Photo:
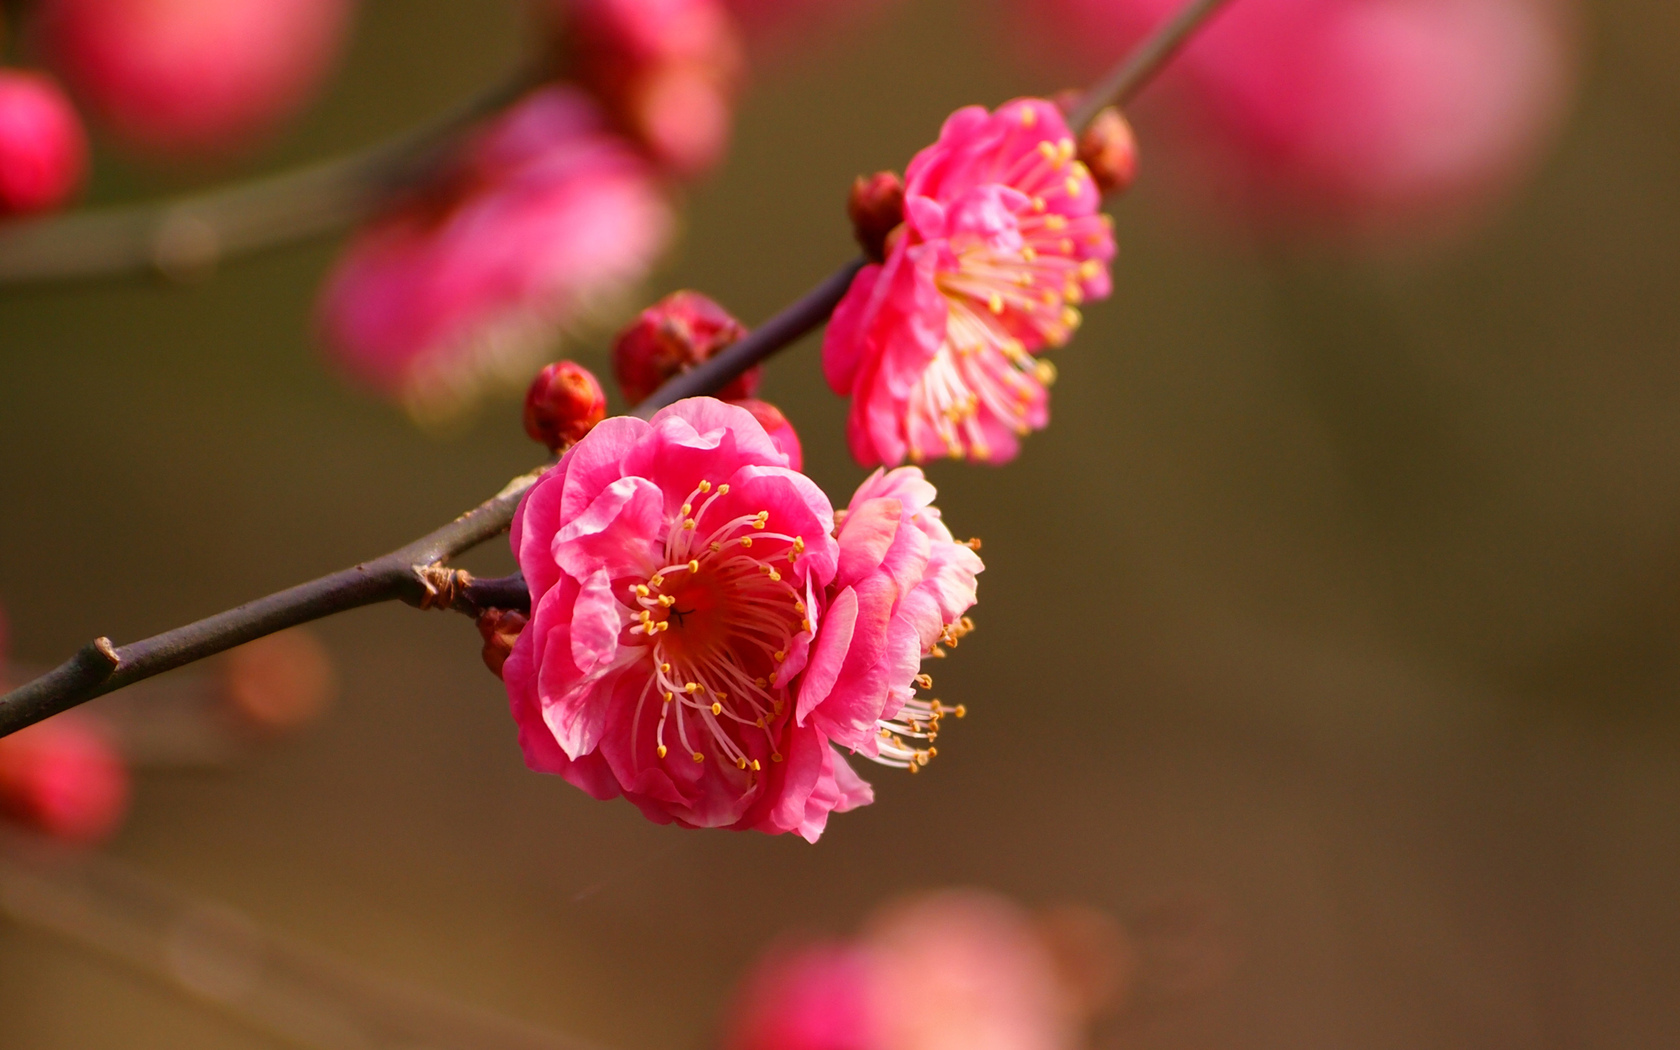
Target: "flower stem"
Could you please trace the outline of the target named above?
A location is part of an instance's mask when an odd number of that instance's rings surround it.
[[[434,572],[441,563],[508,530],[520,499],[542,473],[540,469],[512,480],[500,493],[448,525],[395,552],[119,649],[104,637],[93,641],[60,667],[0,697],[0,737],[106,693],[272,633],[349,609],[398,600],[426,608],[438,606]],[[643,419],[675,401],[717,390],[747,368],[788,347],[826,321],[865,261],[852,260],[745,338],[703,364],[666,382],[634,410]],[[1184,10],[1144,43],[1088,96],[1079,113],[1132,95],[1154,75],[1185,40],[1224,0],[1191,0]],[[510,578],[486,581],[455,580],[460,589],[443,605],[471,614],[484,607],[508,607],[519,603],[524,582]],[[0,237],[0,280],[4,279],[5,238]]]
[[[482,118],[507,106],[548,76],[536,62],[422,126],[346,156],[199,193],[156,202],[84,210],[59,216],[0,225],[0,285],[114,277],[156,272],[175,280],[205,274],[226,259],[298,242],[337,231],[367,217],[394,193],[418,182],[434,171],[463,131]]]

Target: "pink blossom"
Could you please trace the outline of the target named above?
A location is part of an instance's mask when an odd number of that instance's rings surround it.
[[[1027,913],[1006,899],[977,890],[949,890],[910,898],[878,912],[864,935],[851,942],[772,950],[744,984],[734,1003],[723,1041],[724,1050],[1073,1050],[1080,1045],[1078,1010],[1060,982],[1055,961]]]
[[[1113,237],[1091,174],[1074,157],[1075,141],[1054,104],[1022,98],[989,114],[981,107],[961,108],[946,121],[938,142],[920,152],[906,169],[904,232],[889,239],[886,261],[863,269],[833,315],[823,346],[824,370],[834,391],[853,398],[847,431],[853,455],[865,466],[942,455],[1001,464],[1017,455],[1019,437],[1046,425],[1053,368],[1033,355],[1066,342],[1081,321],[1077,303],[1110,293],[1107,263],[1114,253]]]
[[[798,471],[803,469],[803,455],[802,446],[796,430],[784,414],[774,404],[754,398],[732,399],[730,403],[747,410],[764,428],[773,443],[787,457],[789,468]]]
[[[76,94],[121,137],[137,146],[161,152],[214,153],[245,146],[301,107],[338,54],[354,7],[348,0],[40,0],[37,23],[42,48]]]
[[[10,817],[42,833],[70,843],[100,842],[116,830],[127,811],[130,787],[128,771],[111,733],[98,719],[75,711],[57,716],[0,739],[0,808]]]
[[[75,110],[56,84],[44,75],[16,70],[0,70],[0,214],[25,213],[61,206],[79,187],[85,175],[87,148],[85,135]]]
[[[598,112],[581,92],[556,85],[539,90],[493,121],[468,146],[451,176],[429,192],[401,204],[356,235],[323,290],[318,321],[328,352],[355,380],[424,416],[448,415],[490,385],[524,386],[559,329],[576,322],[643,276],[672,233],[673,215],[649,164],[604,127]]]
[[[950,540],[919,471],[900,471],[865,482],[836,540],[832,505],[812,481],[796,471],[750,412],[712,398],[693,398],[668,407],[648,421],[616,416],[598,425],[532,488],[515,517],[511,543],[531,592],[534,612],[502,669],[522,747],[532,769],[558,774],[602,800],[623,794],[659,823],[797,833],[815,842],[830,815],[866,804],[873,795],[831,743],[899,767],[925,764],[930,753],[904,741],[933,737],[944,707],[911,698],[920,656],[963,631],[979,559]]]
[[[1529,173],[1561,122],[1573,79],[1573,42],[1563,0],[1249,0],[1231,5],[1177,58],[1163,102],[1171,116],[1163,138],[1180,171],[1174,185],[1269,226],[1379,233],[1431,230],[1474,215]],[[1070,57],[1088,69],[1108,64],[1178,6],[1174,0],[1053,0],[1017,4],[1021,19],[1033,31],[1018,35],[1053,49],[1061,69]]]

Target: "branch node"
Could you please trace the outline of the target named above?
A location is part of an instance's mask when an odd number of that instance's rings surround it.
[[[441,565],[434,564],[414,567],[414,571],[423,588],[419,603],[420,610],[444,609],[448,610],[454,608],[465,589],[471,585],[474,578],[465,570],[449,568]]]

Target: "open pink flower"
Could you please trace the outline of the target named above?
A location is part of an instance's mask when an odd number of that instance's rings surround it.
[[[328,352],[355,380],[424,416],[448,415],[491,384],[523,387],[560,331],[643,276],[672,233],[672,212],[649,164],[625,142],[608,132],[592,102],[577,90],[556,86],[538,90],[494,121],[468,146],[449,179],[370,224],[350,244],[321,294],[319,324]]]
[[[647,421],[617,416],[598,425],[531,489],[515,518],[511,543],[532,594],[533,613],[502,670],[528,765],[561,776],[601,799],[625,795],[656,822],[820,836],[829,815],[869,803],[873,794],[830,743],[897,766],[925,763],[927,752],[877,734],[932,735],[944,708],[910,699],[920,655],[963,629],[979,559],[949,540],[918,471],[871,479],[836,540],[832,506],[815,484],[795,470],[749,411],[711,398],[694,398],[672,405]]]
[[[247,145],[305,103],[339,51],[354,7],[348,0],[40,0],[36,25],[46,54],[79,97],[125,140],[144,148],[167,152],[215,153]]]
[[[1165,77],[1163,143],[1179,169],[1173,186],[1227,213],[1278,232],[1401,234],[1432,232],[1473,218],[1530,173],[1568,106],[1575,62],[1567,0],[1245,0],[1226,9],[1188,46]],[[1054,54],[1057,69],[1105,67],[1179,7],[1178,0],[1016,0],[1022,40]]]
[[[998,463],[1015,457],[1021,436],[1048,423],[1048,390],[1055,371],[1033,355],[1066,342],[1081,321],[1076,304],[1110,293],[1107,263],[1114,255],[1114,240],[1090,173],[1074,157],[1075,141],[1056,106],[1043,100],[1021,99],[990,113],[979,107],[961,108],[946,121],[938,142],[917,154],[905,173],[905,226],[889,243],[885,263],[864,267],[834,314],[823,347],[824,370],[834,391],[853,398],[847,433],[854,456],[866,466],[941,455]]]

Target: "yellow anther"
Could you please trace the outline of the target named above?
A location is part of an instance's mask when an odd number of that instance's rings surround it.
[[[1065,229],[1068,224],[1066,217],[1055,213],[1045,216],[1044,224],[1046,228],[1053,231],[1059,231]]]
[[[758,728],[766,728],[766,721],[763,716],[759,716],[755,723]]]
[[[798,553],[803,553],[806,548],[805,540],[801,537],[795,537],[793,544],[793,550]]]
[[[1038,142],[1037,150],[1045,160],[1054,164],[1059,163],[1059,154],[1055,144],[1047,140]]]
[[[696,522],[691,517],[683,522],[682,528],[687,531],[693,531],[696,527]]]
[[[668,755],[668,750],[666,746],[661,744],[657,748],[657,754],[660,759],[664,759]]]
[[[751,765],[752,769],[756,772],[761,770],[761,763],[757,760],[752,760]]]
[[[1078,328],[1082,322],[1082,315],[1078,310],[1070,306],[1064,309],[1062,315],[1062,320],[1065,325],[1070,328]]]
[[[661,594],[658,599],[659,604],[667,608],[675,604],[676,599],[668,595]]]
[[[778,571],[772,569],[768,574],[770,579],[775,582],[779,582],[783,579]]]
[[[702,480],[697,487],[701,493],[709,493],[712,488],[712,484],[708,481]]]
[[[703,763],[705,758],[703,754],[697,751],[692,753],[692,760],[697,763]]]
[[[766,527],[769,515],[768,511],[761,511],[758,515],[753,523],[754,529],[762,529]]]
[[[698,683],[690,682],[684,686],[684,691],[691,695],[699,691],[700,687]]]
[[[773,653],[773,657],[777,663],[781,663],[785,661],[787,654],[785,650],[779,650]]]
[[[686,517],[694,511],[691,503],[687,503],[685,502],[682,507],[680,512],[682,516]]]
[[[674,693],[670,691],[666,691],[663,695],[663,701],[668,704],[674,700]]]
[[[773,762],[778,763],[782,762],[784,760],[782,754],[774,751],[771,757]]]
[[[742,537],[739,542],[742,547],[749,548],[752,546],[752,537]]]
[[[695,560],[691,560],[688,564],[688,570],[692,573],[697,573],[699,570],[699,563],[697,559]]]
[[[1079,271],[1081,278],[1088,281],[1096,278],[1101,272],[1101,265],[1097,260],[1089,259],[1080,264]]]
[[[908,769],[911,774],[917,774],[920,770],[920,766],[913,761],[909,764]]]
[[[710,544],[711,550],[715,553],[723,550],[721,542],[715,541]]]
[[[1064,162],[1073,158],[1076,147],[1074,140],[1070,137],[1064,137],[1057,144],[1060,155]]]
[[[808,632],[812,630],[812,626],[810,620],[808,619],[802,619],[801,624],[801,630]]]
[[[1065,182],[1065,189],[1069,197],[1077,197],[1081,194],[1083,187],[1081,180],[1074,176],[1069,176]]]
[[[721,703],[715,702],[711,706],[711,711],[714,716],[722,714],[722,707]]]
[[[1041,300],[1046,305],[1056,305],[1060,303],[1060,298],[1053,290],[1045,289],[1041,294]]]
[[[1048,205],[1046,199],[1041,196],[1035,196],[1032,200],[1032,208],[1034,212],[1042,214],[1047,210]]]
[[[914,681],[921,689],[929,689],[933,688],[933,681],[930,675],[924,673],[916,675]]]
[[[718,489],[718,493],[720,496],[725,495],[730,491],[730,487],[727,483],[719,485]]]
[[[662,673],[669,674],[672,669],[671,665],[668,663],[660,663],[660,670]]]
[[[933,645],[928,654],[929,657],[942,659],[947,656],[947,652],[938,645]]]
[[[1038,360],[1034,366],[1035,376],[1041,384],[1048,386],[1053,384],[1057,380],[1058,373],[1055,365],[1047,360]]]
[[[1076,304],[1082,302],[1084,297],[1083,289],[1077,284],[1071,282],[1064,288],[1063,297],[1067,302]]]
[[[795,608],[796,612],[803,614],[808,610],[802,601],[795,601]]]
[[[763,677],[758,677],[755,681],[756,685],[761,688],[767,688],[770,684],[767,678]]]
[[[1022,259],[1028,262],[1036,261],[1038,256],[1036,250],[1029,245],[1023,245],[1021,252]]]
[[[736,764],[737,764],[737,768],[744,771],[748,768],[748,764],[746,758],[738,758]]]
[[[726,692],[718,691],[714,691],[714,696],[720,701],[728,699],[728,695]]]
[[[1036,111],[1029,105],[1020,107],[1020,122],[1023,127],[1030,128],[1036,123]]]
[[[657,574],[650,578],[649,582],[651,586],[656,587],[662,586],[664,582],[664,576]]]
[[[637,594],[641,597],[648,597],[651,593],[648,586],[638,584],[635,588]]]
[[[1004,309],[1004,300],[999,292],[993,291],[989,296],[987,302],[988,307],[993,314],[1001,314]]]
[[[982,540],[978,537],[972,537],[963,544],[973,550],[978,551],[982,549]]]
[[[962,704],[958,704],[954,710],[955,716],[959,719],[966,718],[966,706]]]

